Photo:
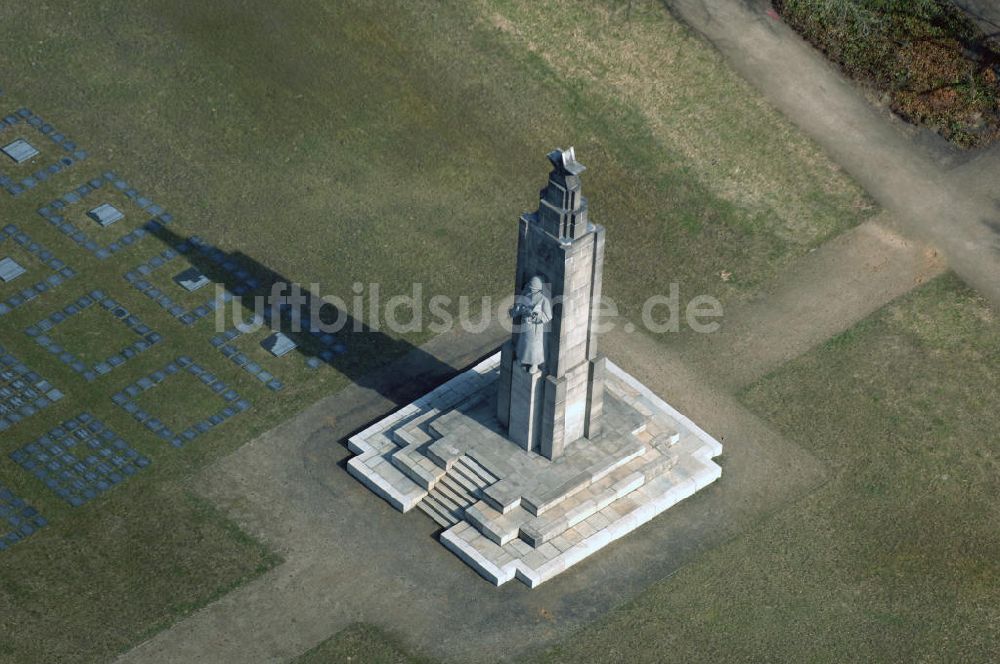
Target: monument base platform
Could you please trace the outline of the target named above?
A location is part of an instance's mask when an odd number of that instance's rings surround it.
[[[500,352],[350,438],[349,447],[357,455],[348,462],[349,472],[402,513],[418,507],[442,527],[441,542],[485,578],[498,586],[516,577],[533,588],[618,539],[720,477],[721,469],[712,459],[722,453],[722,445],[612,362],[607,363],[603,431],[599,437],[575,441],[555,462],[521,448],[505,436],[495,415]]]

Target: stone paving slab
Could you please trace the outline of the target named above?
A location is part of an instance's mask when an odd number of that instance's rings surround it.
[[[193,292],[211,283],[210,279],[195,267],[191,267],[174,276],[174,281],[183,288],[189,292]]]
[[[0,260],[0,279],[5,283],[9,283],[26,272],[26,269],[10,257],[5,257]]]
[[[12,160],[17,164],[26,162],[41,153],[29,143],[23,139],[18,139],[4,146],[1,150]]]
[[[103,227],[109,226],[124,218],[124,213],[113,205],[104,203],[88,211],[86,215]]]
[[[285,334],[281,332],[274,332],[261,342],[262,347],[267,350],[276,357],[282,357],[298,347],[298,344]]]

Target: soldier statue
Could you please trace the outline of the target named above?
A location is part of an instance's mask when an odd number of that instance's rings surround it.
[[[525,367],[525,371],[534,372],[545,362],[545,326],[552,318],[552,310],[550,300],[543,294],[543,284],[540,277],[534,276],[529,281],[521,294],[517,296],[510,313],[517,327],[518,334],[515,355],[519,364]]]

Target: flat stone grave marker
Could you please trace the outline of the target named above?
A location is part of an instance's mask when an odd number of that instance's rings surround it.
[[[111,204],[106,203],[98,206],[87,212],[87,216],[94,220],[103,227],[107,227],[124,218],[124,213]]]
[[[3,432],[15,424],[49,406],[63,398],[63,394],[44,378],[33,371],[16,357],[0,346],[0,432]]]
[[[6,549],[27,537],[46,525],[47,521],[34,507],[16,495],[0,482],[0,552]]]
[[[22,108],[13,113],[0,118],[0,133],[17,126],[39,132],[35,137],[38,141],[43,137],[56,145],[56,151],[40,151],[25,138],[3,137],[4,146],[0,151],[18,165],[28,163],[44,152],[43,157],[47,164],[36,163],[32,167],[34,173],[6,173],[0,170],[0,188],[17,197],[31,190],[79,162],[87,158],[87,153],[74,142],[27,108]]]
[[[261,342],[262,347],[269,351],[276,357],[281,357],[287,354],[293,350],[298,346],[296,342],[282,332],[275,332]]]
[[[64,422],[41,437],[9,454],[12,460],[41,481],[58,496],[74,507],[78,507],[116,486],[150,465],[151,461],[132,447],[102,422],[86,412]]]
[[[110,171],[85,182],[39,208],[37,212],[59,231],[101,260],[108,259],[113,255],[137,244],[144,238],[157,232],[172,221],[173,217],[160,206],[152,203],[142,206],[136,202],[137,192],[114,172]],[[128,216],[136,215],[138,219],[147,219],[116,239],[89,235],[85,229],[78,227],[74,219],[78,219],[78,205],[82,206],[86,217],[105,228]],[[127,200],[110,199],[116,192]],[[127,214],[122,210],[134,204],[138,209],[132,208]],[[104,201],[91,208],[92,204],[99,203],[100,199]],[[116,200],[115,205],[106,201]]]
[[[123,365],[130,357],[134,357],[150,348],[162,340],[162,336],[143,323],[139,318],[120,305],[117,301],[105,295],[103,291],[95,290],[64,307],[60,312],[56,312],[26,329],[26,334],[89,382],[94,381],[99,376],[109,373],[113,368]],[[104,359],[88,365],[74,353],[63,348],[43,332],[51,331],[60,324],[92,306],[97,306],[109,312],[115,320],[119,321],[139,337],[134,343],[128,345]],[[125,351],[130,351],[127,357]]]
[[[189,326],[216,310],[218,303],[214,292],[207,296],[202,305],[189,309],[174,301],[169,294],[163,292],[147,279],[157,270],[175,260],[184,260],[184,256],[197,256],[209,259],[213,256],[226,256],[223,252],[194,235],[184,240],[178,242],[158,255],[136,266],[124,275],[125,280],[183,324]],[[250,276],[242,277],[222,264],[220,270],[229,274],[235,283],[223,291],[221,301],[227,303],[232,301],[234,295],[248,292],[261,285]],[[187,289],[181,281],[189,275],[201,274],[196,267],[184,271],[174,277],[174,281]],[[221,277],[221,284],[230,281],[227,277]]]
[[[210,344],[241,369],[261,382],[272,391],[280,391],[284,386],[283,382],[268,372],[241,352],[231,343],[245,333],[236,327],[233,327],[211,338]],[[261,346],[279,357],[296,348],[297,344],[279,331],[261,342]],[[278,335],[284,337],[287,341],[278,340]],[[255,315],[255,325],[257,319]]]
[[[0,279],[5,283],[9,283],[26,272],[26,269],[14,260],[14,258],[6,257],[0,260]]]
[[[210,283],[209,278],[202,273],[195,267],[191,267],[174,276],[174,281],[183,288],[190,292],[196,291]]]
[[[240,398],[239,394],[219,378],[185,356],[180,356],[161,369],[141,378],[130,386],[112,396],[112,400],[158,437],[173,446],[179,448],[239,413],[250,409],[250,402]],[[138,405],[135,400],[140,394],[157,386],[169,375],[180,373],[182,370],[196,377],[215,394],[219,395],[226,405],[216,413],[187,427],[184,431],[176,432]]]
[[[18,139],[3,147],[2,150],[6,155],[16,163],[19,164],[26,162],[41,153],[24,139]]]
[[[50,275],[16,294],[9,297],[4,301],[0,302],[0,317],[1,317],[75,276],[75,271],[60,260],[44,246],[36,242],[28,235],[12,224],[8,224],[0,230],[0,246],[9,239],[19,245],[25,254],[29,255],[41,263],[44,267],[51,271]]]

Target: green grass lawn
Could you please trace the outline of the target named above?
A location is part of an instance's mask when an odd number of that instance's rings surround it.
[[[217,412],[226,405],[222,397],[209,392],[197,377],[187,372],[180,372],[168,378],[154,389],[143,393],[135,400],[139,407],[161,420],[175,432],[180,432]]]
[[[393,2],[390,7],[318,1],[278,4],[254,0],[182,3],[159,0],[83,2],[19,3],[0,5],[0,54],[4,62],[4,114],[27,105],[87,149],[91,157],[16,200],[0,192],[0,223],[16,223],[80,273],[69,283],[0,319],[2,344],[67,394],[65,400],[6,431],[0,441],[0,481],[40,509],[51,525],[0,555],[0,661],[102,661],[276,562],[276,558],[184,492],[186,478],[288,415],[429,337],[429,331],[393,336],[345,335],[348,351],[331,366],[306,372],[300,356],[263,360],[287,385],[275,395],[211,347],[212,317],[186,328],[125,282],[122,274],[164,248],[153,238],[100,262],[34,213],[39,206],[111,168],[170,211],[180,236],[196,235],[294,281],[322,283],[322,291],[348,297],[353,282],[379,283],[384,294],[407,292],[415,280],[429,293],[506,296],[512,282],[516,216],[534,207],[546,174],[545,151],[574,144],[589,170],[585,183],[595,218],[609,228],[608,283],[627,314],[634,317],[643,298],[677,280],[686,293],[711,292],[728,301],[748,296],[787,261],[867,216],[863,194],[743,85],[711,51],[651,4],[626,24],[599,2],[554,8],[554,24],[607,46],[633,34],[681,58],[678,67],[663,69],[642,48],[607,61],[608,81],[577,71],[582,53],[565,60],[526,45],[540,20],[526,3]],[[86,409],[152,459],[152,467],[83,507],[70,508],[6,457],[10,452]],[[110,395],[180,355],[189,355],[238,390],[254,407],[179,450],[166,446],[110,401]],[[164,341],[91,384],[52,358],[21,331],[93,287],[102,289],[163,335]],[[146,394],[151,409],[185,418],[214,397],[203,389],[175,389],[167,382]],[[100,242],[102,230],[81,215],[91,199],[74,211],[77,226]],[[664,95],[629,94],[655,83],[681,97],[677,107]],[[137,221],[128,207],[126,219],[107,230],[116,234]],[[178,261],[161,269],[166,280],[185,266]],[[254,336],[241,341],[247,351],[262,354]],[[621,79],[631,60],[640,82]],[[500,15],[522,32],[504,30]],[[698,145],[718,134],[710,151]]]
[[[748,294],[793,259],[874,211],[870,200],[817,148],[725,65],[721,56],[664,11],[663,3],[654,1],[618,2],[540,3],[527,0],[477,0],[483,22],[528,55],[536,67],[558,80],[564,96],[579,104],[599,108],[606,131],[620,136],[614,148],[623,171],[587,174],[597,213],[609,229],[607,288],[628,304],[670,281],[727,299]],[[648,280],[639,288],[634,284],[636,273]],[[717,200],[712,206],[702,205],[703,195]]]
[[[347,295],[353,281],[380,282],[385,293],[408,292],[413,280],[435,292],[498,295],[509,289],[516,216],[535,205],[546,171],[543,153],[554,146],[574,144],[590,169],[585,184],[595,219],[609,227],[608,285],[630,310],[654,288],[678,281],[686,289],[725,296],[753,288],[792,257],[859,221],[865,214],[863,193],[730,72],[714,53],[679,26],[655,3],[639,3],[629,23],[600,1],[558,6],[543,14],[526,3],[402,3],[394,10],[357,3],[305,2],[290,6],[228,0],[191,6],[156,0],[139,0],[123,9],[111,2],[71,8],[49,5],[7,7],[9,79],[6,86],[58,121],[86,147],[173,211],[183,227],[225,247],[235,247],[289,278],[322,283],[327,292]],[[549,30],[573,36],[564,56],[547,52],[565,40],[541,42]],[[507,14],[514,31],[494,27]],[[734,273],[730,283],[718,278],[723,269]]]
[[[41,492],[27,482],[14,488],[32,498],[52,524],[6,551],[0,564],[0,662],[55,662],[108,661],[114,653],[151,635],[199,606],[281,562],[272,553],[240,531],[210,505],[188,493],[180,483],[165,480],[151,469],[95,500],[78,509],[35,498]],[[5,465],[3,481],[9,483],[8,469]],[[163,456],[154,457],[154,466]]]
[[[98,305],[93,305],[72,316],[55,327],[49,335],[54,341],[85,363],[88,368],[138,341],[140,337],[123,323],[114,317],[112,313]]]

